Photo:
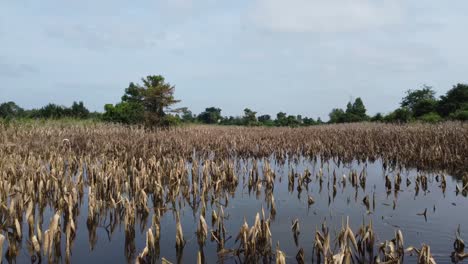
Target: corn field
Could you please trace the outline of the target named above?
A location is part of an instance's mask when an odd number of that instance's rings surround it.
[[[11,123],[0,127],[0,254],[4,262],[71,263],[96,259],[101,250],[101,261],[111,260],[132,263],[317,263],[446,263],[463,261],[468,255],[464,250],[463,233],[468,217],[468,124],[458,123],[393,125],[385,124],[365,124],[330,125],[302,128],[275,128],[204,126],[190,126],[157,131],[107,124],[66,124],[58,122]]]

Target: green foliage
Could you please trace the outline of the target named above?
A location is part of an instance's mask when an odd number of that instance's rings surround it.
[[[276,126],[283,126],[296,127],[305,125],[304,121],[305,122],[307,122],[307,125],[312,125],[312,123],[313,119],[305,118],[304,118],[300,115],[295,116],[293,115],[287,115],[287,114],[283,112],[279,112],[278,114],[277,112],[277,118],[272,123]]]
[[[346,112],[339,108],[336,108],[331,111],[329,115],[330,119],[329,123],[340,123],[359,122],[368,120],[368,116],[366,114],[366,109],[362,100],[360,97],[359,97],[355,99],[354,103],[349,102],[347,103]]]
[[[117,104],[114,106],[109,104],[105,106],[105,112],[103,116],[104,121],[119,122],[129,124],[144,123],[149,127],[166,126],[169,124],[173,124],[174,118],[172,117],[164,118],[168,114],[165,112],[171,111],[170,107],[180,101],[175,99],[173,95],[175,87],[165,82],[165,78],[160,75],[152,75],[142,78],[143,85],[137,84],[131,82],[122,97],[122,102]]]
[[[356,98],[352,106],[350,102],[348,103],[346,113],[344,117],[344,122],[359,122],[364,121],[368,119],[368,115],[367,117],[366,112],[367,111],[361,98],[360,97]]]
[[[128,124],[136,124],[144,122],[144,108],[140,103],[136,102],[122,102],[115,105],[115,106],[111,104],[107,104],[104,106],[105,112],[102,117],[104,121],[121,123]]]
[[[429,86],[424,85],[421,89],[412,90],[408,90],[405,97],[403,97],[401,103],[401,107],[406,108],[410,110],[413,116],[418,117],[434,111],[437,106],[437,101],[434,96],[435,96],[435,91]]]
[[[162,121],[162,126],[165,127],[175,126],[180,125],[182,121],[178,115],[166,114],[168,115],[165,115]]]
[[[272,120],[270,115],[262,115],[258,117],[258,122],[259,120],[260,125],[264,126],[268,126],[270,127],[275,126],[275,124],[274,120]]]
[[[181,118],[181,122],[189,123],[197,121],[196,120],[196,116],[192,114],[192,112],[185,107],[180,109],[180,113],[182,113]]]
[[[76,118],[85,119],[90,117],[90,111],[85,107],[83,102],[81,100],[78,104],[78,102],[73,102],[72,106],[70,110],[71,114],[71,116]]]
[[[125,90],[125,94],[121,97],[122,102],[135,103],[141,103],[144,97],[144,95],[145,89],[142,87],[132,82],[131,81],[129,85]]]
[[[56,119],[65,117],[68,115],[66,107],[60,105],[52,104],[54,103],[50,103],[40,109],[35,113],[37,118],[51,118]]]
[[[367,111],[361,98],[359,97],[357,99],[356,97],[354,104],[353,102],[352,113],[353,114],[357,116],[363,120],[367,118],[366,111]]]
[[[413,116],[416,117],[420,117],[427,114],[435,112],[437,108],[437,101],[434,99],[422,99],[414,104],[413,109]]]
[[[212,107],[207,107],[204,112],[200,113],[197,118],[200,122],[207,124],[214,124],[218,123],[222,121],[221,110],[220,108]]]
[[[402,107],[397,109],[388,115],[383,119],[387,122],[391,122],[404,123],[408,122],[412,119],[412,115],[411,111],[407,108],[406,107]]]
[[[286,119],[286,126],[293,127],[297,127],[301,125],[301,121],[297,119],[297,116],[292,115],[288,115]]]
[[[223,125],[235,125],[240,126],[244,125],[244,121],[243,118],[239,117],[230,116],[228,117],[219,117],[222,119],[218,119],[218,124]]]
[[[173,95],[175,87],[169,84],[164,82],[164,78],[159,75],[157,76],[147,76],[147,78],[142,80],[144,84],[143,91],[143,99],[142,101],[145,108],[146,113],[152,115],[156,120],[165,116],[166,115],[165,111],[170,110],[169,107],[176,103],[180,102],[180,100],[176,100]]]
[[[276,116],[275,125],[278,126],[286,126],[288,125],[287,114],[283,112],[278,112]]]
[[[258,121],[262,123],[266,123],[270,121],[272,121],[271,118],[271,116],[267,114],[266,115],[262,115],[258,117]]]
[[[418,119],[424,122],[431,123],[436,123],[442,121],[442,117],[438,114],[435,112],[432,112],[425,114]]]
[[[302,119],[302,122],[304,126],[308,126],[317,125],[318,123],[312,118],[310,118],[306,117]]]
[[[10,101],[11,102],[7,102],[0,104],[0,118],[6,118],[8,119],[22,117],[24,114],[24,109],[20,107],[14,102]]]
[[[402,107],[387,115],[384,119],[388,122],[408,122],[415,119],[433,123],[438,122],[446,118],[457,120],[466,120],[468,107],[468,85],[464,84],[457,84],[438,100],[435,97],[435,93],[432,88],[428,86],[424,86],[420,89],[407,91],[406,96],[402,99],[401,104]]]
[[[84,103],[80,101],[81,102],[73,102],[72,106],[68,107],[51,103],[50,103],[43,107],[39,109],[34,109],[25,111],[24,117],[50,119],[70,118],[75,119],[86,119],[91,117],[90,112],[84,105]]]
[[[449,116],[450,119],[455,120],[464,121],[468,121],[468,108],[464,110],[462,109],[458,110],[453,113],[452,112]]]
[[[384,121],[384,117],[381,113],[377,113],[377,114],[372,117],[371,117],[370,121],[375,122],[380,122]]]
[[[329,115],[329,122],[332,123],[341,123],[345,122],[345,113],[342,109],[336,108],[334,110],[333,108]]]
[[[131,82],[125,90],[120,102],[114,105],[110,104],[104,106],[105,113],[91,112],[85,107],[83,102],[73,102],[72,106],[68,107],[51,103],[39,109],[24,110],[14,102],[7,102],[0,104],[0,118],[4,123],[14,119],[22,118],[47,119],[68,119],[72,120],[83,119],[98,120],[128,124],[145,124],[150,127],[169,126],[185,123],[198,122],[208,124],[263,126],[288,126],[292,127],[317,125],[325,123],[319,118],[317,120],[299,115],[289,115],[284,112],[277,113],[275,120],[268,114],[257,116],[257,112],[248,108],[244,109],[243,117],[222,117],[220,108],[210,107],[198,115],[194,115],[188,108],[173,109],[169,108],[179,101],[175,99],[173,95],[175,87],[166,82],[161,75],[143,77],[141,85]],[[348,102],[345,110],[338,108],[333,109],[329,115],[330,119],[329,123],[337,123],[360,122],[369,120],[373,122],[394,122],[403,123],[417,120],[433,123],[448,119],[466,121],[468,120],[468,84],[457,84],[438,100],[432,88],[424,85],[421,89],[407,91],[401,102],[401,107],[385,116],[379,113],[371,117],[366,115],[367,110],[360,96],[353,101]]]
[[[243,121],[244,125],[251,126],[259,125],[258,124],[256,116],[257,112],[255,112],[248,108],[245,108],[244,111]]]
[[[459,111],[464,109],[468,110],[468,84],[458,84],[451,89],[443,96],[441,96],[437,109],[438,112],[441,116],[446,117]]]
[[[414,110],[414,107],[417,102],[424,100],[435,100],[435,91],[433,91],[432,87],[424,85],[421,89],[411,90],[411,89],[406,92],[406,96],[402,99],[401,103],[401,107],[406,107],[412,111]]]

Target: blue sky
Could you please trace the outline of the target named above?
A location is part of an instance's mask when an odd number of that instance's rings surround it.
[[[176,97],[182,100],[181,106],[187,106],[195,113],[201,112],[206,106],[222,107],[224,115],[241,115],[244,108],[248,107],[260,113],[274,115],[279,111],[325,119],[332,108],[345,106],[350,99],[361,96],[370,114],[388,112],[397,107],[406,90],[417,88],[425,84],[433,86],[439,96],[458,82],[468,82],[468,57],[466,28],[468,24],[468,1],[464,0],[251,0],[153,0],[149,1],[97,0],[45,0],[37,1],[15,0],[0,0],[0,101],[13,100],[25,108],[39,107],[50,102],[69,105],[75,100],[82,100],[90,109],[101,111],[105,103],[117,103],[129,82],[150,74],[161,74],[176,87]]]

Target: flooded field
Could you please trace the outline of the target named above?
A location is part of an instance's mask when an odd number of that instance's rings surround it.
[[[150,132],[139,129],[99,125],[88,127],[37,125],[2,128],[0,155],[1,233],[0,240],[4,262],[102,263],[107,261],[136,263],[216,263],[276,263],[379,263],[450,263],[462,260],[466,255],[462,239],[468,235],[468,178],[467,174],[468,125],[449,123],[438,126],[396,126],[384,125],[328,126],[304,129],[196,127],[168,131]]]

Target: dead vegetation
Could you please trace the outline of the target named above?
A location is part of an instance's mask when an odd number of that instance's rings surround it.
[[[162,214],[174,214],[177,254],[181,255],[187,240],[180,218],[181,207],[186,205],[192,208],[198,219],[196,235],[200,249],[196,262],[205,263],[203,248],[208,238],[217,245],[219,258],[233,256],[244,262],[268,262],[285,263],[289,260],[278,244],[274,250],[270,225],[278,209],[273,194],[278,177],[270,164],[272,160],[280,164],[303,157],[326,162],[346,163],[355,160],[365,163],[380,159],[388,167],[414,166],[419,168],[464,171],[468,163],[468,125],[454,123],[438,125],[411,125],[405,126],[370,124],[325,126],[309,128],[250,128],[198,126],[151,132],[139,128],[100,124],[84,126],[23,124],[0,129],[0,253],[3,254],[4,241],[8,242],[5,259],[13,261],[17,258],[24,239],[28,242],[31,259],[52,262],[69,262],[77,230],[76,221],[80,213],[87,213],[87,226],[90,249],[94,248],[97,242],[96,227],[104,226],[110,237],[120,225],[125,229],[125,254],[128,262],[153,263],[161,258],[159,249]],[[404,249],[403,234],[397,229],[394,238],[377,246],[372,221],[353,232],[347,219],[336,239],[337,243],[334,248],[326,223],[315,234],[314,255],[317,262],[332,263],[400,263],[406,252],[418,255],[419,263],[435,263],[428,244],[419,249],[412,247]],[[236,248],[226,248],[226,242],[231,238],[225,224],[227,217],[224,210],[240,183],[257,196],[265,194],[267,214],[262,208],[251,226],[245,219],[235,239]],[[313,185],[321,189],[328,180],[329,204],[339,189],[352,188],[365,190],[367,174],[365,170],[338,177],[334,172],[325,174],[322,169],[314,175],[308,170],[298,174],[293,168],[287,172],[289,192],[297,191],[299,195]],[[402,177],[398,174],[385,180],[387,191],[397,196],[401,187]],[[407,178],[407,187],[413,184],[416,192],[428,190],[426,174],[419,174],[413,183]],[[136,253],[135,234],[137,227],[146,234],[146,244],[142,252]],[[314,235],[301,233],[299,219],[291,222],[291,230],[297,247],[299,236]],[[458,260],[465,258],[464,245],[458,233],[454,255]],[[372,200],[368,194],[362,201],[368,212],[375,211],[375,192]],[[468,189],[468,176],[455,191],[466,196]],[[210,229],[205,219],[208,207],[212,208]],[[304,262],[304,249],[300,248],[296,258],[299,263]],[[316,202],[312,195],[307,195],[307,205],[312,208]],[[446,185],[445,176],[440,175],[440,187],[445,192]],[[44,220],[45,209],[53,211],[53,218]],[[79,212],[84,199],[87,203],[87,212]],[[148,218],[151,226],[147,227]]]

